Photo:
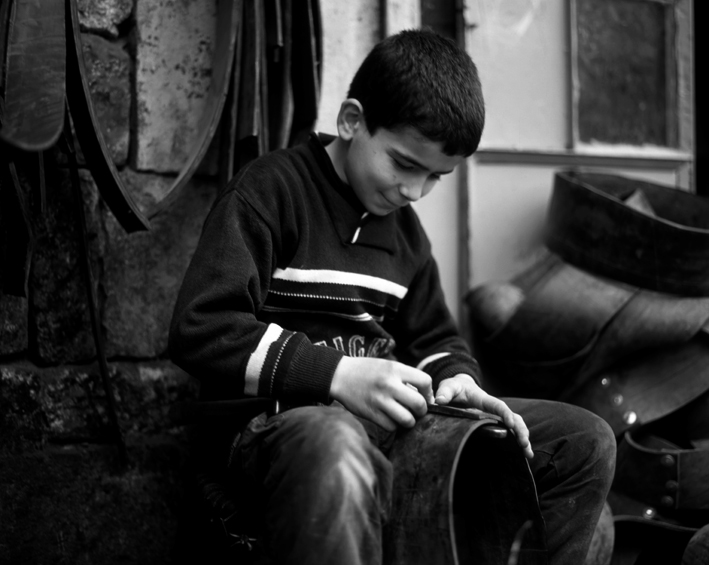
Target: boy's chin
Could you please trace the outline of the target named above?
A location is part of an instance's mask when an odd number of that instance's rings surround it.
[[[367,210],[368,210],[370,214],[377,216],[383,217],[388,215],[394,212],[400,208],[393,208],[389,209],[389,208],[386,209],[382,208],[368,207]]]

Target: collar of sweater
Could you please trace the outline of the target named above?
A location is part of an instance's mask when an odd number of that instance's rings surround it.
[[[331,135],[313,133],[310,138],[309,146],[320,170],[325,177],[325,185],[333,190],[325,191],[324,197],[337,231],[343,244],[348,245],[360,245],[382,249],[392,254],[395,253],[397,240],[397,225],[400,215],[404,209],[399,209],[385,216],[378,216],[368,213],[354,192],[351,186],[343,182],[338,176],[324,147],[335,138]]]

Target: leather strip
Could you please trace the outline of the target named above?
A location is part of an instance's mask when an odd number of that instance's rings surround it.
[[[128,233],[149,229],[150,225],[148,220],[138,208],[120,177],[105,142],[93,108],[82,51],[81,37],[76,0],[66,0],[66,21],[68,25],[67,42],[67,99],[77,137],[99,192],[122,227]]]
[[[290,146],[306,140],[314,125],[317,118],[320,93],[321,67],[320,63],[322,59],[321,24],[318,0],[293,0],[293,64],[291,70],[292,74],[294,114],[290,140]]]

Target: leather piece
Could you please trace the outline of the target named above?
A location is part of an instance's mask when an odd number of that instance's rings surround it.
[[[557,256],[549,255],[546,259],[532,267],[530,271],[541,267],[545,272],[542,277],[534,277],[535,285],[527,288],[522,279],[513,279],[512,283],[521,288],[526,298],[505,327],[497,335],[489,337],[489,341],[515,343],[515,353],[526,361],[546,361],[570,357],[592,345],[598,338],[601,331],[623,306],[631,300],[636,291],[633,287],[608,283],[604,280],[592,276],[565,263]],[[531,274],[525,273],[525,278],[529,278]]]
[[[511,284],[521,291],[523,298],[505,324],[494,333],[479,337],[477,354],[497,394],[561,399],[582,405],[606,417],[617,432],[628,428],[623,416],[634,409],[636,418],[656,419],[685,404],[709,387],[708,377],[702,365],[708,365],[705,328],[709,320],[709,299],[658,293],[592,274],[567,263],[554,253],[548,253],[536,263],[512,279]],[[618,394],[633,401],[630,409],[627,402],[613,403]],[[476,300],[476,289],[465,298],[470,304]]]
[[[4,71],[4,89],[0,91],[4,100],[4,106],[0,130],[0,141],[24,151],[42,151],[54,145],[62,131],[64,120],[66,72],[66,41],[64,0],[14,0],[13,5],[3,2],[0,38],[4,44],[0,51],[0,66]],[[7,32],[7,44],[4,43]]]
[[[99,192],[120,224],[127,233],[148,230],[150,226],[148,219],[138,208],[120,177],[105,142],[93,108],[82,51],[80,27],[76,0],[66,0],[67,47],[67,100],[78,140]]]
[[[222,115],[219,163],[219,172],[220,186],[224,187],[233,176],[236,168],[237,132],[238,117],[240,98],[240,88],[243,62],[244,30],[244,13],[243,0],[235,0],[237,17],[235,23],[236,39],[231,79],[224,110]]]
[[[420,420],[415,427],[398,437],[389,456],[394,468],[394,486],[391,517],[384,530],[385,562],[393,565],[487,563],[506,563],[516,534],[527,520],[532,520],[532,527],[525,535],[519,562],[533,564],[547,562],[543,522],[530,469],[512,434],[501,439],[484,433],[485,426],[498,422],[483,415],[478,421],[429,413]]]
[[[674,511],[689,510],[702,510],[709,511],[709,449],[683,449],[662,438],[646,432],[642,429],[625,432],[623,439],[618,446],[616,473],[613,488],[632,498],[669,515]],[[705,517],[709,523],[709,512],[705,512]]]
[[[561,399],[588,409],[604,418],[618,436],[635,425],[650,423],[666,416],[689,403],[709,390],[709,336],[699,334],[686,343],[652,349],[635,353],[585,382],[580,386],[561,395]]]
[[[231,80],[240,4],[237,0],[225,0],[218,3],[217,26],[217,39],[215,44],[211,83],[207,95],[206,110],[200,118],[193,148],[187,160],[175,180],[162,199],[143,211],[138,208],[121,179],[109,153],[95,115],[88,86],[81,45],[81,37],[76,0],[67,0],[68,45],[67,52],[67,84],[69,105],[77,136],[99,191],[118,221],[128,233],[150,229],[149,220],[167,208],[179,195],[191,178],[205,154],[216,132],[226,100]]]
[[[688,296],[709,296],[709,199],[666,186],[614,175],[565,171],[556,174],[547,219],[546,245],[568,262],[589,271],[652,290]],[[656,215],[651,215],[625,204],[624,200],[640,189]]]
[[[236,132],[235,171],[250,161],[265,153],[266,147],[261,116],[263,112],[262,93],[263,74],[266,70],[263,65],[263,53],[265,46],[264,16],[261,3],[254,0],[244,0],[243,17],[241,80],[239,87],[238,106]]]

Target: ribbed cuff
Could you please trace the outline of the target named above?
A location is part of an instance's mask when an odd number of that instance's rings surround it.
[[[344,354],[336,349],[325,346],[314,345],[304,339],[293,354],[287,378],[283,384],[282,393],[284,399],[294,401],[303,401],[328,403],[331,384],[335,370]]]

